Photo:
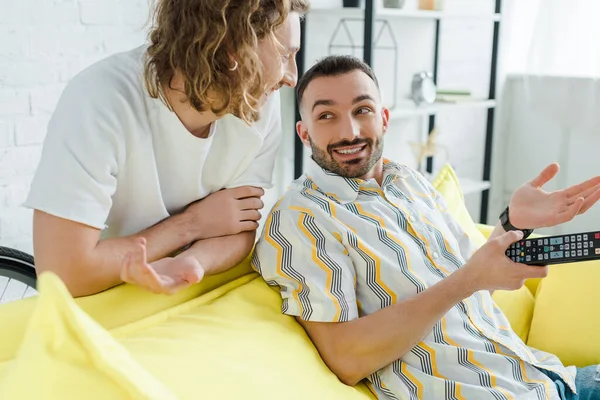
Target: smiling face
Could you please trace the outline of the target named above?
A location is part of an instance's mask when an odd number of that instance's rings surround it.
[[[283,24],[276,29],[273,36],[268,36],[260,40],[257,53],[262,64],[264,80],[266,85],[265,95],[263,102],[268,98],[268,96],[285,85],[294,88],[297,82],[298,74],[295,56],[300,47],[300,15],[296,12],[290,12]]]
[[[297,123],[297,131],[304,144],[312,148],[312,157],[319,166],[343,177],[369,179],[374,178],[379,181],[382,174],[383,137],[388,126],[389,112],[381,104],[380,92],[375,82],[363,71],[357,69],[340,75],[316,77],[309,82],[302,95],[301,106],[302,121]]]

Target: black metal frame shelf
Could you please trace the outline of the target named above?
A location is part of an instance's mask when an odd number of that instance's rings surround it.
[[[372,67],[374,44],[374,26],[376,19],[385,18],[414,18],[431,19],[435,21],[434,63],[433,68],[434,80],[437,84],[438,76],[440,36],[441,21],[445,19],[464,18],[474,18],[478,20],[490,20],[494,23],[490,75],[488,99],[464,101],[452,103],[437,103],[429,106],[419,107],[396,107],[391,113],[391,118],[406,118],[418,116],[429,116],[429,132],[433,131],[436,121],[436,114],[442,111],[462,107],[487,108],[487,117],[484,153],[483,180],[480,185],[482,196],[481,200],[480,223],[487,223],[489,199],[489,185],[491,174],[491,164],[496,98],[497,69],[499,50],[499,33],[501,18],[502,0],[495,0],[495,8],[494,13],[486,14],[465,13],[455,14],[447,12],[416,10],[375,9],[374,0],[365,0],[364,9],[356,8],[343,8],[335,9],[335,15],[341,18],[357,18],[363,14],[362,21],[364,21],[363,36],[363,60]],[[303,173],[303,153],[304,145],[295,134],[294,159],[294,169],[295,179]],[[301,47],[297,57],[298,70],[300,77],[305,69],[306,22],[302,20],[301,25],[302,32]],[[323,13],[332,14],[332,9],[313,9],[307,15]],[[433,161],[430,157],[427,161],[427,171],[431,172],[433,168]],[[295,107],[296,120],[300,119],[297,101]]]

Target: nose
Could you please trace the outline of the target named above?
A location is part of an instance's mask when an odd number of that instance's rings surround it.
[[[351,141],[355,139],[360,136],[360,127],[357,121],[349,115],[342,116],[338,116],[340,124],[339,128],[340,140],[346,140]]]
[[[298,78],[298,73],[296,61],[295,57],[292,57],[289,62],[285,64],[284,76],[282,80],[283,83],[291,88],[293,88],[296,86]]]

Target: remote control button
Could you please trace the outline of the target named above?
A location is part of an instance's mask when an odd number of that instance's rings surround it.
[[[595,253],[596,255],[600,255],[600,248],[595,248]]]
[[[588,249],[584,249],[583,251],[583,255],[586,256],[590,255],[589,254],[589,250]]]
[[[583,240],[587,241],[588,239],[588,234],[584,234],[583,236]]]
[[[549,257],[547,253],[545,254],[544,255],[544,260],[548,260]]]
[[[569,243],[569,236],[566,236],[565,239],[565,243]]]
[[[581,235],[577,235],[577,241],[581,241],[582,240],[582,236]]]
[[[582,256],[582,250],[577,250],[577,256]]]
[[[542,254],[538,254],[538,259],[539,261],[543,260],[543,255]]]
[[[577,244],[577,249],[582,249],[582,244],[583,243],[579,242]]]
[[[594,247],[594,245],[593,241],[589,241],[589,247],[592,248]]]
[[[588,243],[586,240],[584,243],[583,241],[583,246],[586,250],[587,249],[589,244]]]
[[[531,260],[531,256],[527,255],[526,258],[526,262],[532,261]]]
[[[564,247],[566,246],[561,244],[559,247],[560,250],[564,250],[565,248]]]
[[[571,242],[575,242],[576,240],[575,236],[571,236]]]
[[[600,233],[595,233],[595,239],[600,239]]]
[[[531,247],[531,243],[532,242],[528,241],[527,240],[526,247]]]

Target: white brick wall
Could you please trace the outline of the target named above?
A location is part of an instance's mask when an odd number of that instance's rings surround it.
[[[21,207],[29,189],[29,185],[39,158],[48,120],[65,85],[77,72],[94,62],[110,54],[140,45],[145,39],[145,24],[148,20],[148,0],[0,0],[0,245],[13,247],[32,253],[31,226],[31,212]]]
[[[65,84],[81,69],[110,54],[140,45],[145,38],[145,30],[148,19],[148,0],[0,0],[0,244],[32,252],[31,229],[31,213],[20,206],[26,196],[31,179],[39,158],[46,125]],[[475,90],[484,92],[489,68],[487,61],[491,39],[489,25],[468,26],[467,31],[457,23],[444,25],[444,37],[441,52],[441,80],[448,85],[468,83],[467,77],[476,82]],[[482,135],[484,119],[478,114],[464,113],[458,116],[441,116],[440,121],[445,135],[455,135],[445,138],[443,142],[456,142]],[[284,108],[284,143],[277,173],[278,183],[266,199],[268,207],[286,186],[293,174],[293,116]],[[469,177],[480,177],[482,144],[476,139],[477,146],[470,149],[462,149],[455,159],[460,161],[459,170]],[[456,0],[446,2],[454,10],[481,7],[483,12],[491,10],[492,0]],[[416,136],[409,131],[415,126],[400,125],[388,148],[406,147],[406,140]],[[411,58],[424,54],[424,65],[429,65],[430,47],[426,46],[416,53],[401,54],[401,65]],[[293,97],[291,91],[284,91],[285,105],[291,104]],[[407,0],[407,7],[414,6],[415,0]],[[321,1],[313,0],[315,6]]]

